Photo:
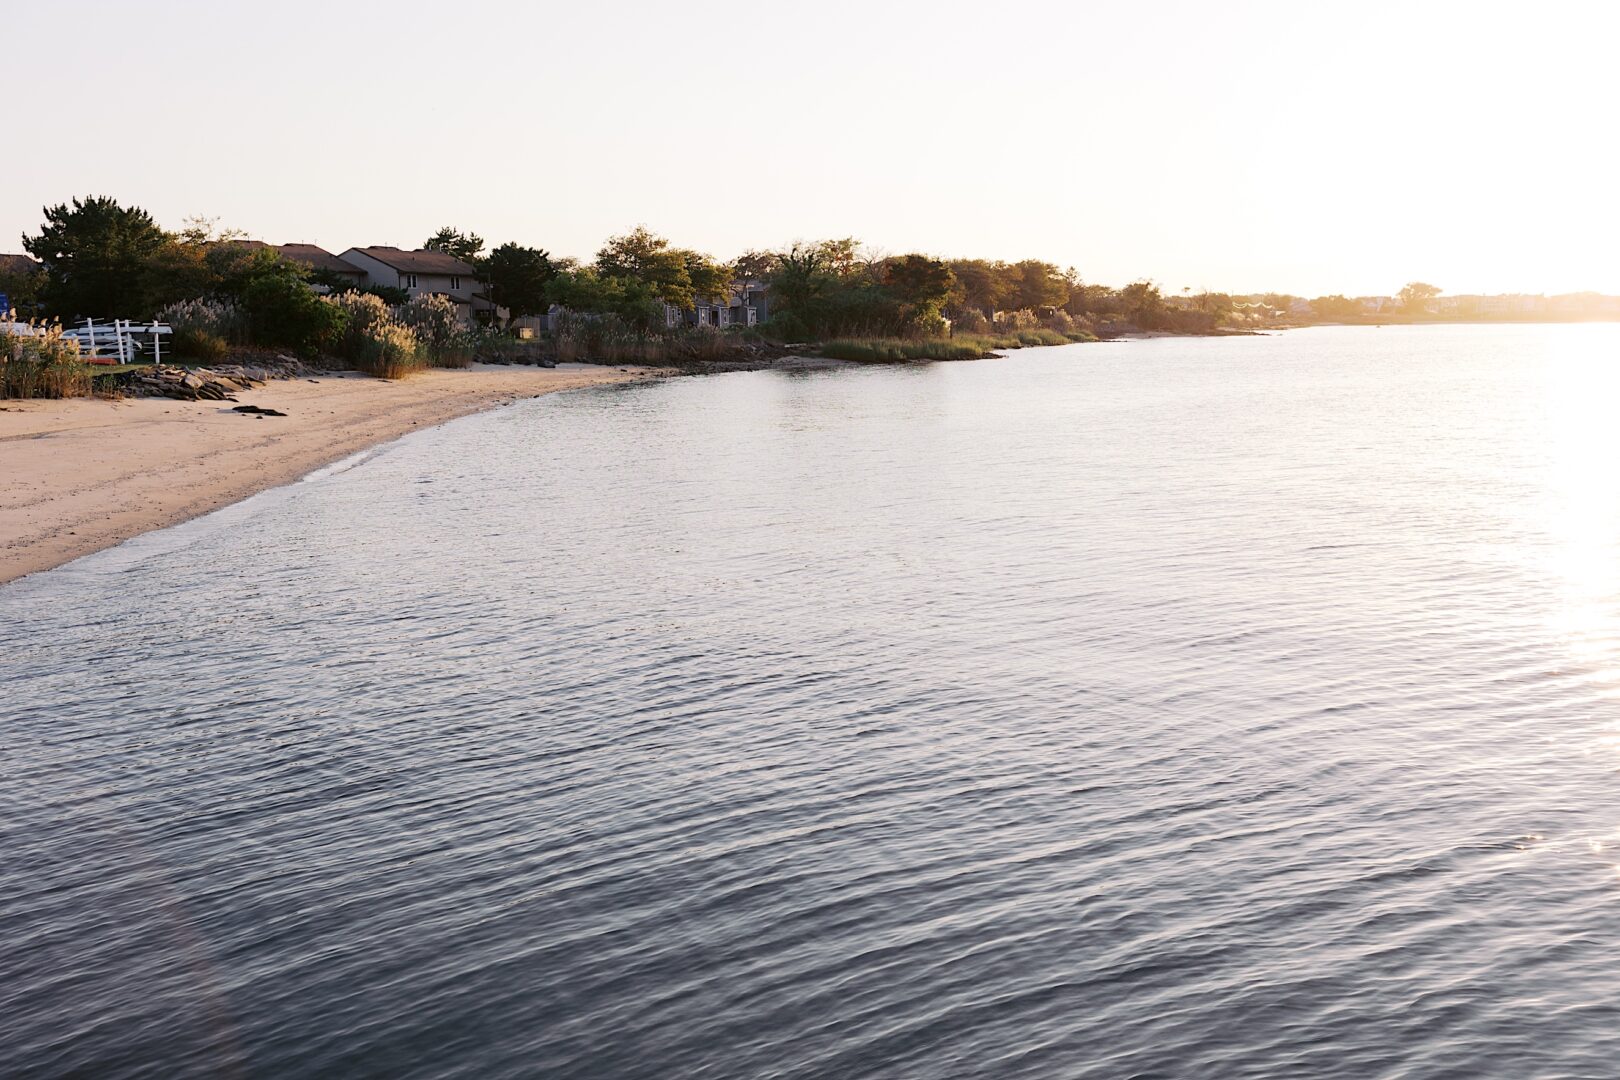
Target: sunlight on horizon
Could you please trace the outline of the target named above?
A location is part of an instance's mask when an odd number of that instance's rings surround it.
[[[721,258],[802,239],[856,236],[879,252],[1052,261],[1100,284],[1152,278],[1168,289],[1389,295],[1413,279],[1456,293],[1620,291],[1620,220],[1609,212],[1616,165],[1605,131],[1620,82],[1609,54],[1618,16],[1607,6],[1569,2],[1537,6],[1246,3],[1216,8],[1180,1],[1144,8],[1020,0],[990,8],[898,2],[763,8],[708,26],[685,10],[640,2],[529,5],[493,0],[458,7],[456,22],[490,30],[494,44],[448,34],[444,9],[411,1],[378,10],[298,1],[262,8],[173,0],[136,4],[70,0],[8,12],[12,41],[69,42],[87,25],[103,36],[164,42],[154,62],[62,73],[61,49],[13,49],[7,63],[15,85],[52,88],[27,100],[32,128],[52,133],[3,184],[0,251],[12,251],[46,205],[98,193],[146,207],[168,228],[200,213],[273,243],[413,246],[444,224],[580,257],[638,223]],[[66,140],[133,132],[116,155],[75,152]]]

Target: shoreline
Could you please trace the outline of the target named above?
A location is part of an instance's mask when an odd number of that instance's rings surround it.
[[[593,386],[640,381],[663,376],[659,369],[594,367],[542,368],[479,365],[461,370],[432,369],[396,383],[347,372],[274,381],[237,394],[237,402],[183,401],[161,398],[0,401],[0,565],[0,586],[114,546],[137,535],[175,525],[298,479],[364,449],[516,399]],[[261,418],[233,412],[234,403],[282,410],[286,416]]]

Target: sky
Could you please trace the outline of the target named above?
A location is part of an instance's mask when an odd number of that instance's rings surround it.
[[[9,138],[0,180],[0,251],[16,251],[48,206],[93,193],[144,207],[169,229],[198,214],[272,243],[417,246],[443,224],[580,258],[638,224],[721,258],[802,240],[855,236],[877,252],[1052,261],[1098,283],[1152,279],[1168,289],[1388,295],[1414,279],[1451,293],[1620,291],[1620,154],[1613,135],[1620,71],[1612,56],[1620,6],[1594,2],[1089,2],[1034,0],[689,5],[625,0],[358,4],[51,0],[6,5],[4,53]]]

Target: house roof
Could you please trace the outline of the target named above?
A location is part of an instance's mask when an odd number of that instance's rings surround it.
[[[308,244],[284,244],[275,246],[275,249],[282,258],[309,266],[316,269],[345,274],[362,274],[361,270],[353,265],[344,261],[334,254],[316,245]]]
[[[225,242],[237,247],[248,249],[268,249],[277,253],[281,258],[317,269],[346,274],[362,274],[362,270],[314,244],[292,244],[272,245],[260,240],[244,239],[233,239]]]
[[[409,273],[422,273],[464,276],[473,276],[477,274],[476,268],[464,261],[442,251],[428,250],[405,251],[394,247],[378,246],[353,249],[396,270]]]
[[[25,254],[0,254],[0,272],[19,273],[25,273],[40,270],[44,265]]]

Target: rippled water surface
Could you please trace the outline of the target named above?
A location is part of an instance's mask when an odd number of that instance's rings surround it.
[[[1081,345],[971,364],[727,376],[553,395],[414,435],[352,465],[1,590],[0,1073],[7,1076],[1088,1077],[1615,1077],[1620,1063],[1620,326],[1318,329],[1265,338]]]

